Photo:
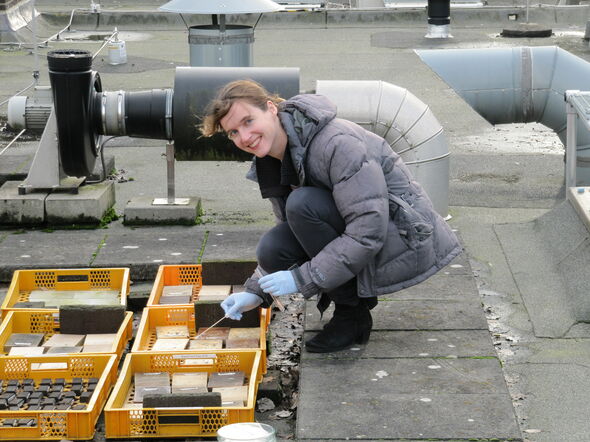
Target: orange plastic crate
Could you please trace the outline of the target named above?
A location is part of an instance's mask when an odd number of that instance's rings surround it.
[[[196,336],[196,331],[199,325],[195,323],[194,305],[178,305],[176,306],[162,306],[146,307],[143,312],[132,349],[132,353],[141,353],[150,352],[156,340],[156,326],[181,325],[187,325],[189,332],[191,338]],[[255,349],[226,349],[228,350],[243,351],[262,350],[261,370],[263,374],[266,373],[267,365],[267,347],[266,343],[267,321],[266,316],[270,314],[269,309],[260,309],[260,335],[259,337],[260,347]],[[172,353],[183,354],[194,353],[196,350],[180,350]],[[236,326],[240,322],[236,321]]]
[[[131,353],[126,356],[118,381],[105,407],[106,438],[140,438],[205,437],[214,437],[220,427],[233,423],[254,421],[254,410],[258,386],[262,376],[260,369],[261,351],[241,351],[219,350],[213,353],[195,352],[189,355],[158,353]],[[233,371],[244,371],[248,381],[248,399],[244,407],[220,407],[126,408],[133,381],[133,377],[136,372],[230,372]],[[174,416],[176,421],[173,425],[160,423]],[[212,363],[208,364],[199,361],[207,361]]]
[[[191,304],[198,300],[198,293],[202,286],[202,265],[196,264],[194,265],[161,265],[158,270],[151,292],[146,305],[149,307],[160,306],[160,299],[164,286],[190,285],[194,285]],[[266,325],[268,329],[271,318],[271,313],[269,308],[266,315]],[[179,305],[189,305],[187,304],[176,304]]]
[[[44,378],[58,379],[63,378],[67,380],[75,377],[88,378],[94,377],[99,379],[97,386],[85,410],[77,411],[68,410],[14,411],[0,410],[0,440],[36,440],[91,439],[95,432],[95,426],[113,384],[116,380],[117,372],[116,355],[110,354],[89,354],[78,356],[0,357],[0,374],[4,380],[9,379],[32,379],[37,382]],[[1,426],[6,419],[35,419],[36,425],[29,427],[7,427]],[[33,368],[35,363],[58,363],[65,364],[67,368],[59,368],[38,370]]]
[[[160,265],[150,295],[147,302],[147,306],[159,306],[160,299],[164,286],[187,285],[194,285],[192,303],[198,298],[198,292],[202,286],[202,267],[199,263],[194,265]]]
[[[76,291],[109,289],[118,291],[121,305],[126,306],[130,287],[129,268],[85,268],[83,269],[45,269],[19,270],[15,271],[10,285],[1,307],[3,318],[10,311],[29,311],[33,309],[25,308],[13,308],[15,303],[28,301],[31,291],[41,289],[65,291]],[[35,309],[40,310],[58,312],[57,308]]]
[[[0,325],[0,354],[5,356],[4,345],[12,333],[45,333],[45,341],[55,334],[59,332],[59,314],[55,312],[26,309],[18,309],[22,311],[9,311]],[[117,355],[117,361],[120,359],[127,344],[132,337],[133,327],[133,312],[126,312],[124,319],[117,333],[117,338],[109,352]],[[81,355],[86,353],[73,353],[70,355]]]

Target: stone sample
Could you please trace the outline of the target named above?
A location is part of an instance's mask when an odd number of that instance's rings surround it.
[[[247,402],[248,398],[248,386],[242,385],[243,386],[225,387],[217,387],[212,389],[213,392],[220,392],[221,396],[223,402],[233,402],[237,401],[243,403]]]
[[[156,326],[156,336],[158,339],[165,338],[186,338],[190,337],[188,327],[185,325],[170,325],[168,326]]]
[[[197,327],[208,327],[214,324],[226,315],[221,306],[219,301],[198,301],[194,303],[195,307],[195,322]],[[244,327],[255,327],[260,325],[260,315],[259,308],[257,308],[243,313],[242,318],[239,322],[240,325]],[[237,322],[228,318],[226,318],[217,324],[220,327],[236,327]]]
[[[41,333],[12,333],[7,340],[4,345],[4,352],[8,353],[12,347],[36,347],[40,345],[45,335]]]
[[[205,285],[200,288],[198,295],[198,301],[218,301],[220,302],[224,300],[228,297],[231,291],[231,285]]]
[[[146,408],[175,407],[221,407],[221,394],[217,392],[203,392],[201,393],[178,393],[174,394],[148,393],[144,394],[143,407]]]
[[[59,308],[60,328],[61,333],[84,334],[102,334],[117,333],[125,317],[125,308],[123,305],[109,306],[90,306],[76,305],[74,306],[63,306]]]
[[[197,392],[207,392],[208,372],[189,372],[187,373],[184,372],[180,373],[172,373],[172,393],[178,393],[194,391]]]
[[[189,340],[185,338],[158,338],[152,347],[151,351],[172,351],[183,350],[187,347]]]
[[[211,350],[222,349],[224,344],[223,340],[217,339],[189,339],[188,349],[195,350]]]
[[[9,356],[37,356],[43,354],[47,348],[40,346],[35,347],[12,347],[8,353]]]
[[[76,334],[56,333],[43,343],[43,347],[58,347],[77,346],[81,346],[85,338],[85,335]]]
[[[170,379],[170,375],[166,372],[157,372],[145,373],[139,372],[134,374],[134,385],[135,387],[134,402],[143,402],[143,398],[146,393],[171,394]]]
[[[236,372],[214,372],[209,374],[208,384],[208,388],[227,387],[232,387],[245,385],[244,384],[245,375],[243,371],[238,371]]]

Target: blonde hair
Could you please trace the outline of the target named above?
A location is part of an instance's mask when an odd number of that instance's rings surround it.
[[[205,110],[205,114],[200,129],[201,134],[206,137],[210,137],[219,132],[223,132],[221,125],[220,120],[225,117],[236,100],[243,100],[265,111],[267,110],[267,102],[270,101],[277,105],[285,100],[276,94],[271,94],[260,84],[252,80],[238,80],[229,83],[223,87],[218,91],[216,96],[208,105]]]

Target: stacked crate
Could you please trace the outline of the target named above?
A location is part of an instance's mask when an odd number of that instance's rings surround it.
[[[0,388],[0,440],[55,439],[88,439],[93,437],[96,423],[117,376],[117,365],[132,334],[132,312],[125,312],[129,290],[129,268],[98,268],[94,269],[39,269],[15,271],[7,293],[1,307],[3,320],[0,326]],[[60,318],[60,307],[85,305],[103,305],[103,312],[118,311],[116,333],[85,335],[68,333],[65,318]],[[61,343],[76,344],[65,348],[57,348]],[[89,325],[78,321],[78,331]],[[47,348],[58,354],[45,354]],[[21,355],[8,355],[9,351]]]
[[[201,296],[208,288],[202,284],[202,265],[162,265],[159,269],[146,307],[143,312],[131,353],[126,356],[120,375],[105,409],[106,437],[111,438],[178,437],[214,437],[220,427],[233,423],[254,421],[254,409],[258,386],[266,369],[266,333],[270,312],[266,309],[257,309],[248,314],[245,322],[225,319],[208,333],[220,333],[229,327],[246,326],[257,329],[253,348],[223,348],[212,340],[204,345],[204,341],[194,339],[198,334],[225,316],[218,298],[205,303]],[[200,348],[189,348],[189,343],[196,345]]]

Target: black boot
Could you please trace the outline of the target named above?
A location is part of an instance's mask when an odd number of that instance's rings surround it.
[[[307,351],[315,353],[325,353],[339,351],[344,349],[354,344],[364,344],[368,341],[372,327],[372,318],[369,309],[365,303],[361,301],[357,306],[352,306],[340,304],[335,304],[335,309],[334,314],[330,321],[324,327],[324,329],[312,338],[306,341],[306,347]]]

